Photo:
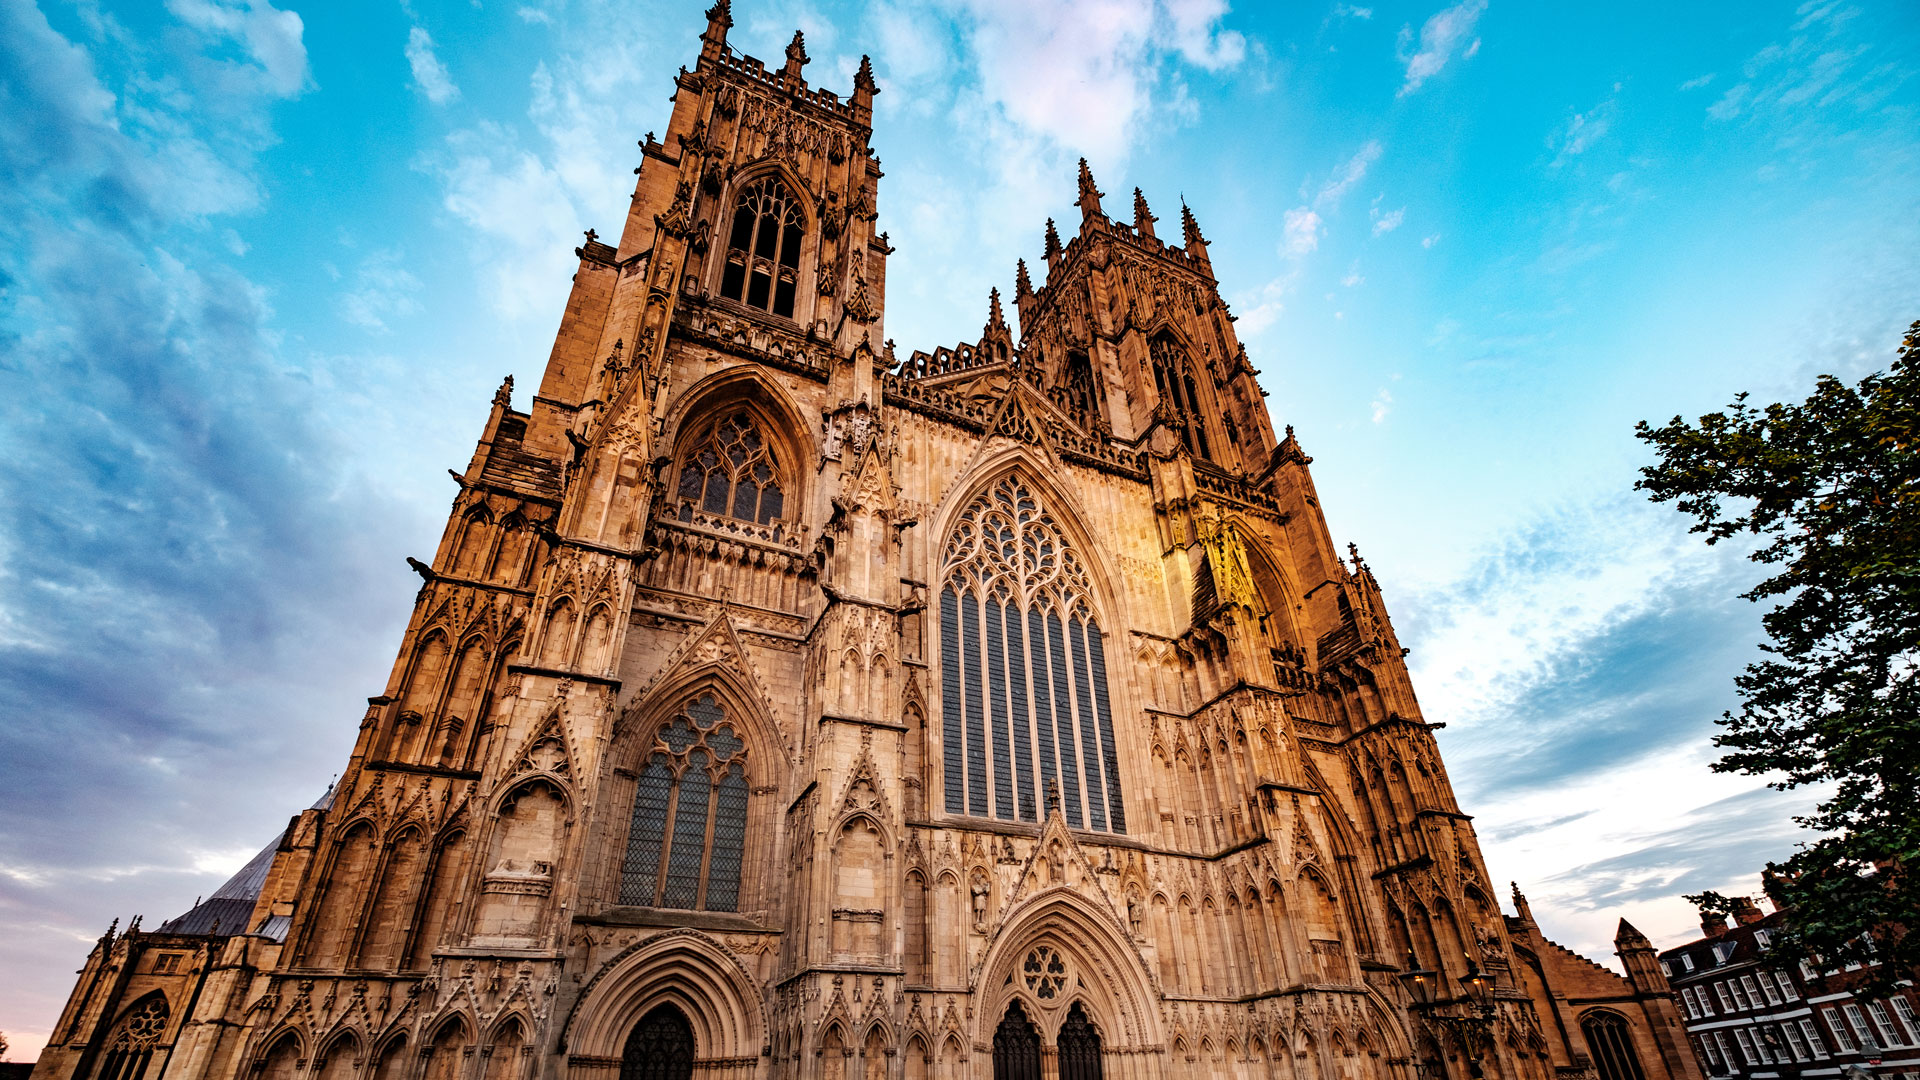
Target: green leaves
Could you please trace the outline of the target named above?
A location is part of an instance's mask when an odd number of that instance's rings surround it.
[[[1746,535],[1761,541],[1750,558],[1772,571],[1742,596],[1775,604],[1763,617],[1766,656],[1735,679],[1743,707],[1722,717],[1717,771],[1763,776],[1777,789],[1823,784],[1823,800],[1801,824],[1821,835],[1767,870],[1776,901],[1794,909],[1771,951],[1778,962],[1814,958],[1818,969],[1878,961],[1883,986],[1920,966],[1920,935],[1906,937],[1903,924],[1920,908],[1920,549],[1920,322],[1915,322],[1889,370],[1867,376],[1855,387],[1823,374],[1805,402],[1754,407],[1743,392],[1725,409],[1690,423],[1679,417],[1658,428],[1640,422],[1635,434],[1659,455],[1635,485],[1655,502],[1671,502],[1711,544]]]

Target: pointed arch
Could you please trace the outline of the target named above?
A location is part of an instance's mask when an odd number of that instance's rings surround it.
[[[306,1063],[305,1041],[300,1032],[293,1027],[286,1027],[264,1040],[255,1075],[261,1080],[295,1080]]]
[[[1109,678],[1103,627],[1116,627],[1109,589],[1104,596],[1096,565],[1101,549],[1072,518],[1077,512],[1062,494],[1052,502],[1052,486],[1011,458],[957,489],[941,510],[941,559],[935,639],[939,646],[943,807],[947,814],[1034,822],[1045,816],[1051,792],[1057,788],[1070,827],[1126,832],[1124,789],[1113,717],[1132,715],[1127,680]]]
[[[361,1064],[361,1040],[354,1030],[342,1027],[326,1039],[315,1059],[311,1075],[314,1080],[350,1080],[358,1071]]]
[[[373,820],[363,817],[348,822],[333,844],[329,856],[327,872],[319,878],[321,891],[306,930],[305,966],[326,968],[343,966],[349,956],[358,931],[365,885],[369,880],[376,853],[376,834]]]
[[[139,998],[121,1014],[114,1026],[105,1058],[95,1073],[96,1080],[143,1080],[155,1050],[166,1037],[173,1025],[171,1006],[164,993],[156,990]]]
[[[376,1044],[374,1051],[369,1056],[370,1068],[365,1071],[369,1080],[406,1080],[409,1061],[405,1052],[409,1043],[406,1030],[398,1030]]]
[[[400,827],[388,840],[375,877],[375,893],[369,914],[367,931],[362,937],[355,966],[380,970],[391,970],[399,963],[415,904],[425,849],[424,832],[418,824],[409,822]]]
[[[472,1053],[472,1026],[463,1014],[456,1012],[444,1018],[423,1050],[426,1061],[422,1075],[423,1080],[461,1080],[466,1071],[467,1060]]]
[[[673,930],[640,942],[611,959],[593,976],[565,1023],[561,1038],[571,1054],[620,1058],[633,1021],[661,1005],[671,1005],[687,1018],[693,1035],[695,1062],[757,1057],[770,1036],[764,1009],[754,978],[728,950],[706,935],[694,930]]]
[[[742,411],[753,421],[772,458],[784,489],[781,511],[776,517],[794,527],[803,526],[802,516],[810,502],[816,471],[806,466],[819,458],[814,430],[818,421],[809,422],[789,392],[755,365],[733,365],[700,380],[683,392],[669,407],[657,446],[670,447],[676,466],[715,422]],[[677,467],[666,479],[670,497],[662,501],[662,512],[674,513],[673,502],[679,491],[680,473]]]
[[[1011,910],[981,959],[981,1006],[975,1014],[975,1043],[991,1044],[994,1028],[1014,998],[1026,1001],[1028,1016],[1047,1013],[1027,966],[1031,954],[1042,945],[1054,951],[1079,983],[1072,997],[1085,1003],[1087,1014],[1108,1034],[1107,1043],[1120,1046],[1156,1045],[1163,1041],[1154,982],[1120,920],[1109,908],[1064,885],[1035,894]],[[1039,978],[1047,978],[1052,970],[1044,965]]]

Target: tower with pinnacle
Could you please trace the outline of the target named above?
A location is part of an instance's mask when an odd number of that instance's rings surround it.
[[[664,136],[644,139],[630,208],[613,244],[588,233],[539,386],[497,390],[420,587],[389,680],[370,697],[339,783],[213,899],[154,930],[109,931],[94,950],[36,1078],[93,1080],[530,1080],[1280,1077],[1661,1080],[1698,1075],[1656,1056],[1633,1078],[1595,1074],[1521,970],[1469,817],[1458,806],[1372,568],[1333,540],[1299,440],[1274,426],[1192,211],[1182,204],[1177,246],[1136,188],[1129,221],[1110,219],[1089,163],[1080,161],[1071,235],[1047,220],[1039,258],[986,298],[978,340],[897,354],[884,329],[888,255],[871,134],[878,80],[864,57],[846,94],[808,84],[806,42],[796,33],[776,68],[732,49],[729,5],[709,9],[694,65],[679,72]],[[1624,950],[1636,990],[1657,992],[1638,944]],[[1406,974],[1434,975],[1441,993],[1420,1001]]]

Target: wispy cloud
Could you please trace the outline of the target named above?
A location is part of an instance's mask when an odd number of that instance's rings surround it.
[[[1403,207],[1391,211],[1381,212],[1378,197],[1370,209],[1370,219],[1372,223],[1372,235],[1377,237],[1397,229],[1404,221],[1407,208]]]
[[[1608,134],[1612,126],[1617,108],[1617,98],[1609,97],[1587,111],[1573,114],[1566,123],[1555,129],[1547,138],[1547,147],[1557,152],[1549,167],[1558,168],[1585,152]],[[1616,95],[1622,86],[1616,83],[1613,88]]]
[[[1487,6],[1487,0],[1464,0],[1459,4],[1443,9],[1427,19],[1416,37],[1410,24],[1400,30],[1398,56],[1405,64],[1405,79],[1398,93],[1402,97],[1409,95],[1438,73],[1457,55],[1468,59],[1478,51],[1479,39],[1473,36],[1479,19]]]
[[[1378,161],[1384,152],[1384,146],[1377,140],[1370,140],[1351,157],[1335,168],[1316,194],[1313,205],[1316,210],[1330,210],[1336,208],[1345,195],[1363,181],[1372,165]]]
[[[1715,77],[1715,73],[1708,73],[1687,80],[1679,84],[1678,90],[1685,92],[1703,88],[1712,82]]]
[[[395,249],[373,253],[361,262],[352,285],[340,298],[341,315],[350,323],[371,333],[384,334],[389,330],[387,320],[416,313],[420,309],[415,297],[421,286],[419,279],[406,268],[402,253]]]
[[[410,67],[414,85],[435,105],[445,105],[460,98],[460,90],[453,82],[448,70],[435,53],[434,44],[428,31],[417,24],[410,29],[405,51]]]

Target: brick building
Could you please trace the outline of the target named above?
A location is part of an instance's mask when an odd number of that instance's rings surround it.
[[[1045,223],[1041,283],[1014,267],[1011,325],[996,291],[978,340],[899,356],[884,332],[888,238],[878,227],[881,168],[869,145],[875,80],[864,62],[847,96],[807,85],[799,34],[777,68],[733,52],[725,0],[712,9],[660,140],[646,140],[628,218],[613,244],[588,233],[542,381],[522,410],[507,383],[495,395],[385,686],[370,698],[339,786],[206,904],[156,931],[109,932],[93,950],[35,1080],[580,1080],[1204,1077],[1697,1080],[1691,1058],[1664,1049],[1673,1010],[1650,954],[1631,943],[1600,1013],[1566,1011],[1599,980],[1501,916],[1470,818],[1458,806],[1372,571],[1337,552],[1300,442],[1275,428],[1190,211],[1164,240],[1143,194],[1116,220],[1083,161],[1073,235]]]
[[[1760,957],[1785,916],[1781,911],[1763,914],[1752,900],[1738,899],[1732,924],[1721,915],[1702,915],[1703,938],[1660,954],[1700,1064],[1711,1076],[1748,1078],[1847,1077],[1863,1080],[1868,1076],[1920,1080],[1920,999],[1910,979],[1888,998],[1856,996],[1870,972],[1858,967],[1824,973],[1805,963],[1789,969],[1767,965]]]

